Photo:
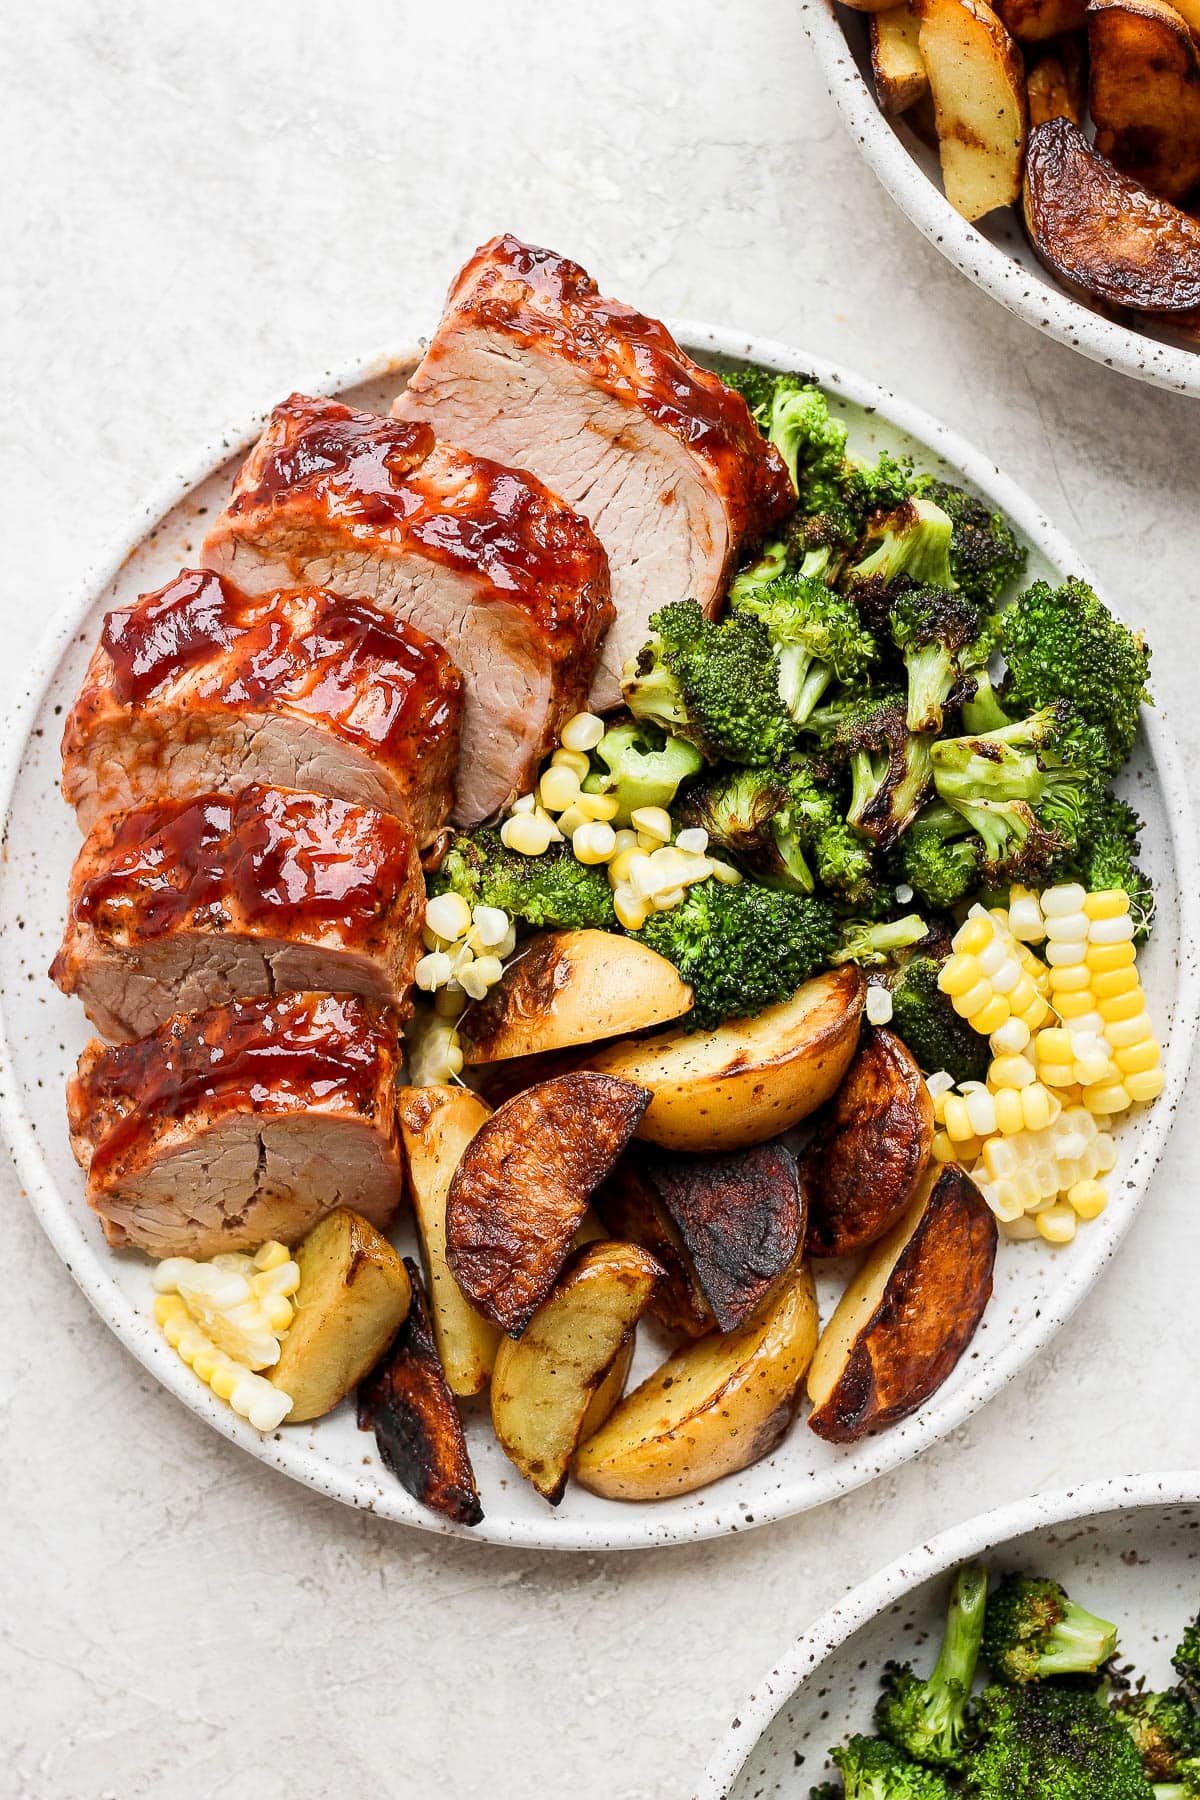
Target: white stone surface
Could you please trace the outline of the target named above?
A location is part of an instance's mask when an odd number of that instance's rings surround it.
[[[1124,380],[1036,337],[953,274],[876,188],[820,89],[787,0],[566,6],[210,0],[202,7],[47,0],[5,10],[1,124],[0,393],[6,557],[0,575],[0,705],[38,633],[135,499],[196,444],[319,369],[429,329],[449,275],[478,240],[503,227],[577,254],[611,290],[659,311],[745,325],[827,354],[912,396],[972,438],[1035,492],[1154,639],[1158,703],[1199,756],[1194,591],[1200,559],[1200,410]],[[730,1706],[789,1638],[849,1585],[927,1533],[1015,1495],[1081,1478],[1200,1461],[1195,1349],[1197,1120],[1185,1115],[1123,1256],[1040,1365],[922,1462],[827,1511],[720,1543],[622,1558],[517,1554],[423,1537],[325,1503],[238,1454],[157,1389],[94,1318],[27,1211],[8,1168],[0,1171],[7,1230],[0,1378],[3,1550],[0,1569],[0,1792],[40,1800],[424,1796],[512,1800],[569,1790],[575,1800],[665,1800],[685,1794]]]

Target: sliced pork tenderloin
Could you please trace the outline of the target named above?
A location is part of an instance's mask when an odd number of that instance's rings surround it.
[[[406,1014],[415,961],[420,954],[425,887],[411,827],[395,815],[316,794],[253,786],[237,794],[168,801],[99,822],[83,845],[71,875],[67,930],[50,974],[62,991],[79,997],[97,1030],[112,1040],[148,1035],[176,1013],[301,989],[356,993]]]
[[[230,502],[205,541],[204,562],[250,590],[303,581],[365,597],[440,641],[464,673],[467,689],[455,823],[472,824],[494,816],[530,785],[533,772],[567,717],[585,703],[603,635],[613,617],[606,555],[588,525],[534,478],[436,441],[428,425],[396,423],[330,401],[293,396],[278,408],[240,473]]]
[[[602,297],[583,267],[504,235],[486,243],[462,269],[451,288],[445,313],[424,358],[393,406],[395,417],[427,421],[438,434],[479,454],[532,471],[587,517],[608,553],[616,615],[592,690],[592,703],[603,710],[619,703],[622,665],[646,642],[648,615],[668,602],[694,598],[710,615],[720,605],[741,549],[756,541],[791,509],[796,499],[783,461],[758,432],[743,400],[683,352],[663,325],[620,302]]]
[[[235,791],[255,782],[321,793],[406,816],[423,847],[443,826],[451,805],[462,712],[462,679],[439,643],[366,603],[315,588],[244,593],[211,571],[186,570],[161,589],[109,614],[63,738],[63,789],[85,832],[101,817],[169,797]]]
[[[274,1237],[292,1246],[329,1211],[346,1204],[381,1228],[387,1227],[402,1193],[402,1160],[396,1126],[397,1028],[393,1015],[357,997],[303,994],[243,1002],[176,1017],[150,1036],[116,1047],[90,1041],[67,1088],[72,1150],[87,1175],[87,1197],[113,1246],[133,1245],[158,1258],[177,1254],[206,1258],[224,1251],[251,1250]]]

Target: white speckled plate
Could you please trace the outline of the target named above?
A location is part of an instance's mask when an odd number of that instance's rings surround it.
[[[211,445],[146,504],[76,599],[66,606],[29,676],[29,694],[10,724],[5,756],[6,850],[0,870],[0,1121],[13,1147],[31,1203],[56,1247],[93,1306],[154,1375],[227,1437],[274,1467],[346,1503],[435,1530],[456,1530],[418,1507],[379,1464],[370,1435],[358,1434],[348,1405],[326,1420],[262,1438],[214,1398],[166,1346],[150,1316],[149,1265],[136,1255],[109,1251],[83,1199],[83,1181],[71,1158],[64,1119],[63,1082],[88,1034],[80,1008],[58,994],[45,976],[61,927],[68,870],[79,838],[57,790],[59,736],[106,609],[156,587],[197,553],[204,530],[226,497],[238,457],[262,426],[260,417]],[[1045,1344],[1114,1255],[1143,1196],[1181,1091],[1200,1002],[1200,905],[1186,789],[1169,732],[1152,712],[1126,782],[1147,823],[1145,854],[1160,888],[1160,922],[1143,969],[1150,1001],[1166,1045],[1167,1090],[1156,1106],[1126,1127],[1109,1211],[1062,1254],[1034,1245],[1003,1247],[994,1298],[975,1341],[950,1380],[918,1417],[855,1448],[837,1449],[818,1441],[800,1421],[777,1452],[745,1472],[691,1496],[655,1504],[621,1505],[572,1487],[554,1512],[520,1480],[496,1446],[482,1408],[468,1426],[486,1517],[473,1535],[503,1543],[558,1548],[640,1547],[721,1535],[818,1505],[898,1465],[962,1422]],[[852,427],[852,441],[863,453],[909,449],[928,466],[962,476],[1007,512],[1031,546],[1030,575],[1087,572],[1032,501],[961,440],[888,393],[797,351],[702,327],[681,325],[679,336],[699,355],[751,356],[780,368],[813,368]],[[313,387],[384,411],[416,351],[322,377]],[[657,1354],[649,1341],[640,1348],[640,1372]]]
[[[944,1620],[949,1573],[965,1561],[982,1560],[995,1572],[1033,1571],[1058,1579],[1077,1600],[1120,1626],[1120,1653],[1154,1684],[1167,1685],[1171,1650],[1200,1607],[1200,1474],[1134,1476],[1022,1501],[949,1530],[864,1583],[805,1632],[738,1707],[696,1790],[692,1800],[807,1800],[812,1786],[836,1775],[827,1762],[827,1750],[856,1731],[870,1731],[879,1673],[888,1659],[933,1658]]]
[[[870,72],[869,16],[827,0],[800,0],[801,22],[812,45],[830,93],[864,158],[897,204],[950,263],[1018,317],[1067,346],[1108,367],[1177,392],[1200,396],[1200,343],[1166,325],[1149,321],[1137,329],[1105,316],[1069,293],[1042,266],[1027,240],[1018,208],[1001,209],[975,225],[963,219],[943,195],[937,151],[921,141],[902,117],[891,121],[878,108]]]

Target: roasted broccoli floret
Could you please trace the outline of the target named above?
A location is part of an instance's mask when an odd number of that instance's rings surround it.
[[[966,1758],[962,1791],[974,1800],[1153,1800],[1153,1790],[1145,1778],[1134,1742],[1109,1709],[1093,1694],[1077,1688],[1036,1685],[1027,1687],[993,1686],[980,1695],[976,1714],[979,1741]]]
[[[943,722],[943,710],[955,689],[970,675],[985,667],[995,643],[995,619],[963,593],[930,586],[915,586],[900,594],[888,618],[892,639],[904,659],[907,676],[907,721],[910,731],[941,730]]]
[[[809,762],[797,757],[778,771],[742,770],[718,774],[689,788],[676,806],[675,819],[680,826],[706,829],[711,844],[728,852],[743,869],[765,885],[799,893],[810,893],[817,883],[851,904],[864,904],[875,891],[876,879],[869,847],[841,815],[829,783],[820,781]]]
[[[1172,1659],[1174,1669],[1184,1690],[1190,1697],[1194,1705],[1200,1706],[1200,1616],[1187,1627]]]
[[[645,943],[673,963],[694,992],[694,1008],[687,1021],[695,1028],[710,1029],[732,1017],[747,1017],[791,996],[806,979],[828,963],[839,941],[838,921],[831,907],[824,900],[776,892],[751,881],[729,886],[710,879],[690,886],[680,906],[649,916],[639,935]]]
[[[1145,1692],[1126,1694],[1116,1701],[1115,1713],[1134,1741],[1147,1777],[1153,1782],[1182,1784],[1181,1791],[1187,1794],[1189,1785],[1200,1793],[1200,1720],[1187,1695],[1180,1688],[1165,1692]]]
[[[809,724],[817,729],[831,758],[845,763],[851,778],[850,821],[885,850],[895,843],[929,795],[932,777],[929,734],[911,734],[906,726],[904,697],[892,690],[845,700],[810,717]]]
[[[1007,587],[1022,576],[1028,556],[1005,517],[963,489],[924,474],[914,482],[914,493],[937,504],[952,521],[950,564],[955,581],[964,595],[982,608],[994,608]]]
[[[1071,1601],[1060,1584],[1044,1578],[1014,1575],[1004,1579],[988,1601],[984,1632],[984,1653],[995,1677],[1004,1682],[1020,1684],[1066,1675],[1088,1674],[1097,1671],[1116,1649],[1117,1627]]]
[[[437,871],[427,879],[430,896],[453,889],[471,905],[495,906],[534,927],[617,929],[610,888],[605,867],[584,865],[575,858],[569,843],[556,843],[540,856],[529,856],[507,849],[494,828],[457,834]]]
[[[938,505],[927,499],[909,498],[891,512],[873,514],[855,559],[842,580],[872,623],[876,614],[888,609],[901,590],[900,582],[952,590],[955,585],[950,563],[951,521]]]
[[[969,1736],[967,1710],[980,1651],[988,1583],[985,1569],[960,1568],[952,1586],[945,1631],[936,1664],[928,1680],[922,1680],[908,1664],[887,1664],[884,1679],[884,1690],[876,1710],[876,1726],[883,1735],[909,1755],[923,1763],[950,1768],[959,1767]]]
[[[944,1069],[958,1082],[984,1080],[991,1055],[987,1041],[955,1013],[949,999],[937,986],[943,958],[918,952],[904,962],[892,987],[892,1027],[927,1075]]]
[[[648,621],[654,634],[636,659],[626,666],[623,684],[626,702],[637,719],[690,742],[710,761],[725,760],[740,764],[772,766],[794,746],[796,729],[782,702],[769,638],[759,622],[743,613],[733,613],[718,622],[708,621],[696,601],[669,604]]]
[[[843,1792],[845,1800],[953,1800],[952,1790],[941,1775],[912,1761],[887,1740],[857,1735],[843,1746],[830,1751],[830,1758],[842,1774],[843,1790],[830,1783],[812,1790],[812,1800],[838,1800]]]
[[[803,725],[832,682],[855,682],[879,654],[875,638],[863,627],[855,605],[815,578],[784,574],[764,584],[735,583],[729,597],[735,613],[755,618],[765,630],[776,659],[780,697],[792,720]]]
[[[592,754],[602,767],[584,779],[584,790],[616,798],[620,807],[614,823],[627,826],[633,811],[646,805],[670,808],[682,783],[703,768],[703,757],[695,746],[684,739],[670,736],[651,724],[640,721],[618,723],[609,727]]]
[[[902,875],[917,895],[939,910],[947,910],[980,885],[981,873],[981,841],[964,816],[937,800],[923,808],[901,839],[898,850]]]
[[[864,966],[877,967],[889,962],[899,953],[911,948],[928,936],[929,926],[918,914],[909,914],[901,918],[881,921],[851,920],[843,923],[840,943],[830,960],[836,965],[852,961]]]
[[[1129,756],[1134,741],[1140,704],[1147,699],[1149,652],[1141,636],[1117,621],[1084,581],[1072,577],[1056,590],[1043,581],[1033,584],[1001,615],[999,641],[1007,666],[1002,700],[1009,714],[1030,714],[1063,698],[1071,701],[1078,719],[1095,727],[1105,745],[1106,774],[1115,773]]]
[[[1118,887],[1129,895],[1136,943],[1144,943],[1149,936],[1156,907],[1152,880],[1138,867],[1140,820],[1132,808],[1106,789],[1097,796],[1074,850],[1054,866],[1054,880],[1079,882],[1091,892]]]

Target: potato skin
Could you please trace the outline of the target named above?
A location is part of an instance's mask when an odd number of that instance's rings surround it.
[[[800,1158],[800,1176],[809,1204],[808,1251],[815,1257],[835,1257],[853,1253],[878,1240],[910,1205],[929,1158],[934,1127],[932,1102],[919,1068],[899,1037],[879,1028],[867,1035],[828,1111]]]
[[[358,1426],[364,1430],[373,1429],[383,1463],[418,1502],[464,1526],[476,1526],[484,1517],[460,1419],[437,1354],[423,1283],[415,1263],[407,1257],[404,1262],[412,1286],[412,1302],[406,1319],[388,1354],[360,1384],[358,1395]]]
[[[1021,43],[1041,43],[1083,28],[1087,13],[1087,0],[996,0],[996,10],[1008,31]]]
[[[484,1124],[466,1150],[451,1181],[446,1214],[448,1262],[465,1297],[476,1310],[511,1336],[518,1337],[553,1287],[592,1194],[621,1153],[647,1107],[650,1095],[634,1083],[587,1070],[550,1079],[511,1098]]]
[[[949,1376],[974,1334],[991,1295],[998,1234],[996,1222],[974,1183],[957,1165],[948,1164],[935,1179],[918,1224],[901,1252],[875,1310],[859,1331],[830,1394],[809,1416],[810,1429],[828,1442],[849,1443],[913,1414]]]
[[[644,1171],[637,1151],[631,1147],[593,1197],[593,1207],[613,1236],[638,1245],[648,1251],[663,1271],[650,1304],[650,1312],[666,1329],[693,1339],[713,1330],[715,1320],[681,1238]]]
[[[1089,50],[1089,105],[1095,127],[1095,149],[1148,191],[1170,201],[1181,201],[1200,181],[1200,52],[1188,26],[1175,8],[1161,0],[1091,0],[1087,15]]]

